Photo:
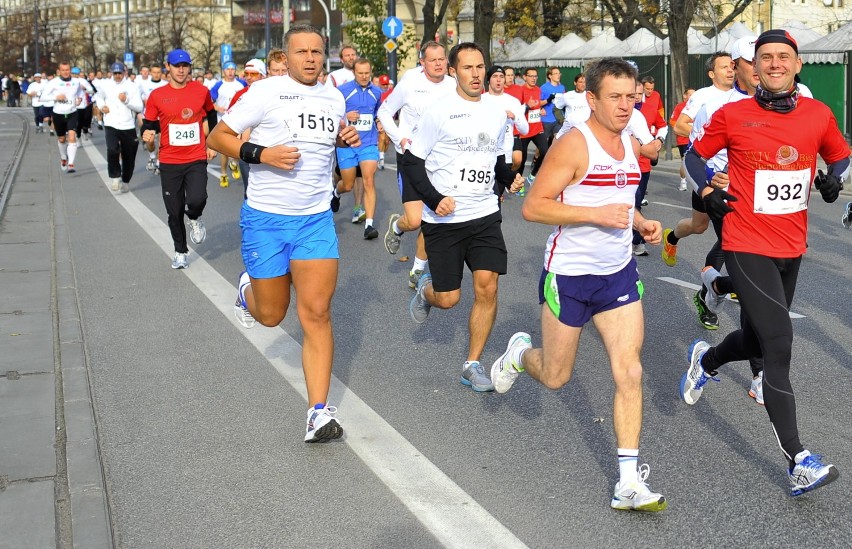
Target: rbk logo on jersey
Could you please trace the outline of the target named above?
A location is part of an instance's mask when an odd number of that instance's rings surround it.
[[[594,171],[611,171],[613,167],[612,165],[594,165],[593,170]]]

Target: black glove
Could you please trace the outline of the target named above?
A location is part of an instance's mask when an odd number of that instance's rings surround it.
[[[728,213],[735,210],[725,202],[733,202],[739,200],[734,196],[721,189],[715,189],[703,197],[703,201],[706,212],[713,220],[720,220]]]
[[[552,104],[554,99],[556,95],[555,93],[551,93],[546,100],[549,104]]]
[[[839,178],[831,174],[825,175],[822,170],[818,170],[818,176],[814,179],[814,184],[816,188],[821,194],[826,203],[833,203],[839,197],[839,193],[843,188],[843,184]]]

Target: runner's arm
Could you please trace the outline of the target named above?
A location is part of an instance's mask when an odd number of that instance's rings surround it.
[[[413,187],[422,198],[425,205],[433,211],[437,210],[438,206],[445,196],[438,192],[429,180],[425,166],[425,160],[418,157],[406,150],[402,159],[403,178]]]

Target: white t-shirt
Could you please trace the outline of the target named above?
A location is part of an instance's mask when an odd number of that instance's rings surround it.
[[[293,170],[283,170],[264,164],[252,165],[248,180],[247,203],[251,207],[265,212],[286,215],[311,215],[329,210],[332,193],[332,173],[335,144],[341,122],[345,116],[345,100],[337,89],[319,84],[307,86],[295,81],[289,75],[256,81],[223,116],[222,121],[238,134],[251,128],[250,142],[267,147],[281,144],[298,147],[301,156]]]
[[[345,83],[355,79],[353,70],[341,68],[330,73],[326,81],[326,86],[339,87]]]
[[[49,82],[45,89],[44,93],[53,103],[53,113],[60,115],[67,115],[76,111],[77,107],[77,100],[81,91],[82,87],[81,79],[72,77],[67,82],[61,78],[57,77]],[[55,98],[60,95],[65,97],[61,101]]]
[[[380,107],[377,115],[386,133],[394,144],[397,152],[401,154],[404,152],[398,143],[404,138],[412,139],[414,135],[414,128],[420,118],[430,105],[439,99],[450,93],[455,93],[456,85],[455,79],[449,76],[444,76],[441,82],[434,83],[422,73],[402,80],[385,100]],[[393,118],[399,112],[399,125],[395,122]]]
[[[694,92],[681,112],[682,115],[686,115],[694,121],[701,106],[715,98],[725,95],[729,90],[721,89],[711,85],[697,90]]]
[[[44,89],[44,82],[43,80],[40,82],[32,82],[27,90],[27,95],[31,96],[31,103],[32,107],[39,107],[43,105],[40,97]]]
[[[577,92],[573,90],[562,94],[557,94],[554,100],[554,107],[565,109],[565,118],[572,118],[576,124],[580,122],[585,122],[590,117],[591,111],[586,96],[586,92]]]
[[[499,210],[498,198],[494,191],[494,172],[497,156],[503,153],[506,117],[505,110],[492,101],[466,101],[455,92],[432,105],[419,121],[416,128],[416,137],[409,152],[425,161],[426,170],[432,185],[443,195],[455,198],[455,210],[452,214],[441,217],[424,205],[423,220],[432,223],[457,223],[482,218]]]
[[[164,79],[160,79],[159,81],[155,81],[151,78],[142,81],[139,85],[139,90],[140,96],[143,101],[147,101],[148,97],[152,91],[160,87],[167,85],[168,81]]]
[[[521,135],[528,133],[529,129],[529,124],[525,115],[525,109],[518,99],[512,96],[507,93],[503,93],[498,95],[487,93],[482,95],[482,100],[486,102],[493,102],[497,105],[505,112],[512,112],[514,115],[514,121],[507,116],[506,118],[503,155],[504,154],[506,163],[511,164],[514,140],[513,133],[513,128],[517,128]]]
[[[215,101],[216,106],[227,109],[230,104],[233,97],[238,91],[245,87],[243,83],[236,79],[230,82],[223,80],[221,82],[221,84],[218,88],[217,93],[217,97]],[[221,119],[221,112],[218,117]]]
[[[135,112],[142,112],[143,106],[142,101],[139,95],[139,87],[126,77],[118,84],[112,79],[101,79],[97,85],[98,90],[94,97],[95,104],[102,110],[104,106],[109,107],[109,112],[104,114],[103,121],[105,126],[121,130],[135,129],[136,125]],[[123,102],[118,97],[122,92],[126,97]]]
[[[209,90],[213,88],[213,86],[219,81],[214,78],[209,79],[205,78],[204,77],[203,84]]]

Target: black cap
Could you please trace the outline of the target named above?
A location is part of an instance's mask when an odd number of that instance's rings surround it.
[[[792,47],[797,55],[798,53],[798,46],[796,40],[786,31],[782,29],[770,29],[760,34],[755,43],[755,53],[763,44],[774,43],[779,43],[786,44]]]
[[[494,74],[498,73],[505,74],[504,71],[503,67],[495,65],[488,69],[487,74],[487,81],[490,81],[490,79]]]

